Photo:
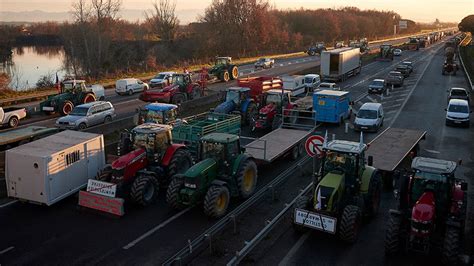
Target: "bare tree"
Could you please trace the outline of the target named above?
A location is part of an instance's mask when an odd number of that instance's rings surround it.
[[[94,14],[98,24],[101,25],[105,22],[109,20],[114,20],[116,19],[121,6],[122,2],[121,0],[92,0],[92,7]]]
[[[175,0],[156,0],[153,4],[153,10],[146,12],[147,21],[149,22],[151,27],[153,31],[157,33],[163,41],[169,42],[174,40],[179,22],[179,21],[175,13],[176,5]]]
[[[90,19],[91,11],[91,7],[86,4],[86,0],[78,0],[72,4],[72,6],[73,10],[71,12],[76,22],[80,23],[81,24],[85,23]]]

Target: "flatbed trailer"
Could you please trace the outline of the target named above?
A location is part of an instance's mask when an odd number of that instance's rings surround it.
[[[426,131],[408,129],[394,128],[389,127],[380,134],[368,144],[369,147],[366,153],[366,156],[372,156],[373,160],[373,166],[381,172],[385,182],[393,173],[411,153],[413,153],[411,157],[415,157],[419,149],[419,142],[424,139],[426,135]]]
[[[252,156],[258,161],[266,163],[270,163],[297,148],[298,154],[301,154],[304,150],[304,142],[308,136],[312,134],[316,128],[311,115],[307,116],[300,116],[305,111],[300,111],[298,115],[298,120],[308,120],[310,124],[300,124],[285,122],[285,120],[291,121],[290,114],[283,116],[283,122],[282,126],[259,138],[253,140],[248,144],[244,146],[246,153]],[[244,139],[246,137],[240,137]]]
[[[27,127],[9,130],[4,131],[0,132],[0,151],[26,143],[30,142],[39,138],[45,137],[53,134],[59,131],[57,128],[50,128],[38,126],[29,126]]]

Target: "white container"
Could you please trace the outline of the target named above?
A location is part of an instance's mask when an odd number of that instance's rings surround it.
[[[291,92],[291,96],[298,96],[304,94],[306,91],[306,87],[304,81],[304,76],[299,75],[295,75],[291,76],[284,76],[281,78],[283,82],[283,89]]]
[[[6,151],[5,166],[6,179],[8,196],[10,197],[42,204],[51,205],[68,196],[75,193],[87,185],[88,179],[94,178],[97,174],[105,165],[105,156],[103,135],[68,130],[56,134]]]
[[[323,51],[321,55],[321,61],[320,65],[321,73],[321,78],[324,80],[335,80],[333,81],[345,80],[347,77],[358,74],[360,71],[361,64],[360,57],[360,48],[342,48],[329,51]]]

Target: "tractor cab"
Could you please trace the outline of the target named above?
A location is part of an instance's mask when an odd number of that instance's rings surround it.
[[[267,106],[270,105],[274,106],[278,109],[281,109],[283,105],[284,106],[288,105],[290,102],[290,93],[286,91],[283,92],[283,96],[281,90],[277,90],[273,89],[268,91],[264,94],[262,104],[263,102],[263,106]]]
[[[78,93],[86,91],[86,87],[85,80],[66,80],[61,83],[61,93]]]
[[[138,149],[142,148],[145,149],[147,157],[154,157],[152,158],[148,158],[148,160],[153,161],[157,161],[161,159],[169,146],[171,146],[172,142],[171,126],[167,125],[163,125],[150,123],[146,123],[136,127],[132,130],[133,144],[133,149]]]
[[[227,89],[225,102],[234,102],[236,106],[240,106],[245,100],[250,98],[250,88],[240,87],[232,87]]]
[[[173,104],[157,103],[152,103],[145,105],[143,109],[138,109],[138,120],[136,124],[140,125],[141,124],[145,123],[168,124],[173,124],[177,120],[178,110],[178,106]]]
[[[186,89],[187,85],[191,83],[192,82],[191,79],[190,75],[185,73],[181,73],[183,74],[177,74],[173,75],[172,80],[172,84],[177,85],[178,85],[180,89],[184,91]]]
[[[240,152],[240,141],[238,136],[230,134],[224,133],[212,133],[205,136],[201,139],[201,159],[205,159],[210,158],[214,159],[222,167],[228,168],[229,163],[233,161]]]
[[[231,64],[232,60],[232,58],[230,57],[216,57],[215,60],[215,66],[226,66]]]

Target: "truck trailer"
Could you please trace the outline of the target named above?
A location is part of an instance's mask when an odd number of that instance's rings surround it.
[[[321,72],[321,78],[326,81],[345,81],[348,77],[356,75],[361,72],[361,67],[360,48],[346,48],[348,47],[322,52],[321,57],[321,62],[320,66]]]
[[[67,130],[50,136],[6,151],[6,167],[5,172],[8,196],[19,200],[43,204],[49,206],[77,192],[87,185],[88,179],[93,178],[98,174],[105,164],[105,156],[103,135],[76,131]]]

